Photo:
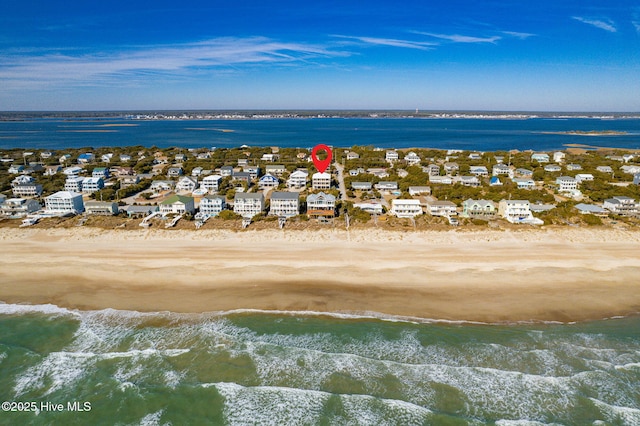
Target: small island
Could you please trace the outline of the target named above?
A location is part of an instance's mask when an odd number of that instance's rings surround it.
[[[567,135],[574,136],[623,136],[628,135],[628,132],[622,131],[605,130],[599,131],[594,130],[588,131],[574,130],[569,131],[545,132],[540,132],[543,134]]]

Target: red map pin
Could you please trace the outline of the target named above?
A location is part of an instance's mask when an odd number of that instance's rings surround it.
[[[332,151],[328,146],[323,144],[319,144],[314,147],[311,153],[311,156],[315,166],[320,173],[324,173],[330,164],[332,157]],[[317,151],[324,151],[327,153],[327,157],[323,160],[322,160],[317,157]]]

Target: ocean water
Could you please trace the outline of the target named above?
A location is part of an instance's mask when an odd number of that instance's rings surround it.
[[[0,400],[35,404],[38,410],[0,412],[0,425],[92,424],[147,425],[429,425],[529,425],[552,424],[575,425],[640,425],[640,317],[624,318],[573,324],[479,324],[405,320],[396,318],[300,313],[243,311],[205,314],[145,313],[112,310],[92,311],[67,310],[51,305],[24,306],[0,303]],[[90,403],[90,411],[68,411],[67,403]],[[52,412],[47,404],[64,404],[63,412]]]
[[[566,144],[586,144],[598,146],[640,149],[640,119],[592,119],[580,118],[558,119],[447,119],[384,118],[260,119],[234,120],[153,120],[148,121],[107,118],[68,120],[39,119],[0,122],[0,148],[58,149],[69,148],[140,145],[144,146],[198,148],[207,147],[272,146],[309,148],[321,143],[339,147],[350,147],[354,145],[368,145],[387,148],[408,148],[413,147],[491,151],[497,150],[528,149],[546,151],[566,148]],[[619,131],[627,134],[615,136],[581,136],[551,133],[571,131]]]

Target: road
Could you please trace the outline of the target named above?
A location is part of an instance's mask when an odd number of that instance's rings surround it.
[[[340,195],[340,199],[344,201],[347,200],[346,190],[347,192],[346,185],[345,185],[343,172],[344,170],[344,166],[340,164],[337,161],[333,163],[336,169],[339,187]]]

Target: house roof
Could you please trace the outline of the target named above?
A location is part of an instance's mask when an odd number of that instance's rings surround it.
[[[580,211],[583,211],[591,213],[606,213],[607,211],[601,207],[600,206],[582,203],[575,205],[575,208]]]
[[[224,202],[226,198],[218,195],[207,195],[202,198],[202,199],[215,200],[221,200]]]
[[[299,198],[299,193],[293,192],[286,192],[282,191],[284,192],[273,192],[271,196],[271,200],[298,200]]]
[[[239,192],[235,194],[235,198],[236,200],[241,199],[262,199],[264,198],[262,193],[241,193]]]
[[[162,205],[170,205],[175,203],[178,202],[185,204],[192,202],[193,202],[193,198],[191,197],[179,195],[174,195],[159,203]]]
[[[325,194],[324,192],[320,192],[316,194],[310,194],[307,198],[307,202],[312,202],[323,199],[327,201],[334,201],[335,203],[335,198],[336,197],[331,194]]]
[[[65,199],[78,197],[82,197],[82,195],[78,193],[70,191],[59,191],[45,198],[48,198],[46,199],[53,198],[63,198]]]

